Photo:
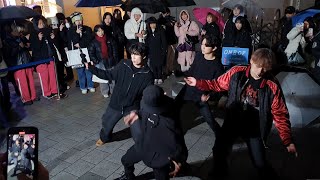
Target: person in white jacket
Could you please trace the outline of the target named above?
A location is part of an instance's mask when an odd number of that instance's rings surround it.
[[[286,55],[287,55],[289,65],[290,64],[292,64],[297,63],[293,61],[298,61],[298,59],[290,58],[290,56],[297,52],[298,52],[299,45],[302,49],[302,50],[304,49],[306,45],[306,41],[304,37],[304,26],[301,22],[301,24],[298,24],[293,28],[291,30],[287,35],[287,39],[289,40],[289,44],[287,46],[285,50]]]
[[[133,8],[131,12],[131,16],[129,20],[127,20],[124,27],[124,31],[125,35],[128,40],[127,47],[128,48],[134,43],[139,42],[143,42],[144,44],[144,40],[146,36],[146,25],[144,21],[143,20],[143,15],[142,11],[138,8]]]

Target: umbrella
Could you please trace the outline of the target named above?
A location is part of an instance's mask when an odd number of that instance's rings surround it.
[[[283,91],[290,116],[290,120],[292,127],[302,127],[306,126],[320,116],[320,85],[316,82],[312,76],[308,71],[302,69],[294,68],[296,69],[286,70],[279,73],[276,76],[280,83]]]
[[[120,0],[80,0],[74,5],[77,7],[93,7],[110,6],[114,6],[119,5],[123,2]]]
[[[144,13],[150,13],[152,14],[160,12],[165,12],[166,7],[164,3],[159,0],[129,0],[127,1],[121,5],[121,8],[125,11],[130,11],[134,8],[137,7]]]
[[[224,25],[225,24],[223,18],[220,13],[210,8],[194,8],[193,11],[194,15],[199,22],[204,25],[206,22],[206,18],[208,13],[212,13],[213,15],[217,17],[217,21],[216,22],[219,27],[221,33],[223,31]]]
[[[258,3],[257,0],[227,0],[222,3],[222,6],[231,9],[233,9],[235,5],[239,4],[243,6],[244,7],[245,15],[246,15],[251,18],[253,17],[258,18],[256,17],[261,17],[263,14],[264,13],[262,8],[261,7]]]
[[[307,17],[311,16],[311,17],[316,14],[319,13],[320,13],[320,10],[316,9],[310,9],[303,11],[299,13],[292,17],[292,23],[293,27],[296,26],[297,23],[303,23],[304,19]]]
[[[197,4],[192,0],[162,0],[163,3],[168,7],[175,7],[188,6],[192,6]]]
[[[0,20],[9,20],[22,19],[26,19],[38,16],[41,16],[35,12],[31,9],[27,7],[23,6],[7,6],[0,9]]]

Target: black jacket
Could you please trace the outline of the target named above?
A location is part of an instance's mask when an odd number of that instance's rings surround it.
[[[112,38],[117,44],[117,46],[123,45],[125,42],[125,36],[124,34],[118,26],[113,22],[112,22],[111,26],[103,25],[103,29],[105,33],[109,39]]]
[[[251,49],[252,47],[252,39],[249,32],[244,30],[243,29],[239,31],[239,30],[236,29],[235,31],[233,44],[231,45],[234,47],[247,48]]]
[[[158,27],[154,32],[153,34],[151,30],[148,30],[147,37],[145,41],[146,44],[149,50],[149,54],[148,56],[150,60],[150,66],[162,66],[164,65],[166,61],[167,51],[167,43],[164,31],[162,28],[163,27]]]
[[[3,48],[2,50],[3,54],[3,58],[9,68],[10,67],[25,64],[30,62],[31,61],[31,57],[28,51],[29,51],[28,48],[24,48],[20,47],[19,43],[22,42],[27,41],[23,39],[18,37],[14,37],[10,35],[7,35],[5,39],[3,41]],[[25,58],[17,58],[24,53],[26,54]]]
[[[92,61],[96,64],[97,64],[102,61],[107,61],[107,63],[105,63],[105,67],[108,68],[110,68],[116,65],[116,62],[118,62],[118,52],[116,48],[116,42],[112,39],[107,39],[108,55],[108,59],[103,59],[101,50],[101,46],[100,42],[95,39],[93,39],[88,48],[88,52],[91,60]]]
[[[70,51],[72,48],[72,44],[74,45],[78,43],[79,43],[80,47],[83,48],[87,48],[90,44],[93,38],[93,33],[91,28],[87,26],[82,26],[82,37],[80,37],[80,34],[76,33],[76,26],[72,26],[67,32],[67,36],[64,38],[67,38],[67,46]],[[75,46],[74,49],[76,49]]]
[[[133,110],[138,110],[140,106],[140,101],[142,97],[143,90],[149,85],[153,84],[154,81],[152,73],[147,65],[145,66],[137,71],[139,72],[134,73],[133,69],[133,65],[131,60],[121,60],[112,70],[102,70],[97,68],[93,66],[89,66],[89,69],[93,74],[102,79],[111,80],[115,80],[115,86],[110,101],[109,105],[114,109],[120,111],[125,114]]]
[[[46,59],[54,57],[57,57],[57,55],[56,51],[54,47],[54,43],[55,44],[57,48],[58,44],[57,46],[56,36],[54,39],[51,39],[50,34],[53,32],[51,28],[44,28],[42,29],[38,31],[35,30],[30,36],[31,47],[32,53],[32,57],[33,61],[37,61]],[[41,31],[43,34],[43,36],[42,40],[39,40],[38,35],[40,32]]]
[[[279,25],[281,33],[280,41],[283,47],[286,48],[289,43],[289,40],[287,39],[287,35],[291,30],[293,27],[292,23],[292,19],[291,18],[289,19],[285,16],[281,18],[279,22]]]
[[[177,44],[178,39],[176,35],[175,36],[174,27],[176,21],[173,16],[169,16],[163,17],[161,14],[158,19],[158,21],[159,25],[163,26],[165,30],[165,35],[167,40],[167,44],[170,45]]]
[[[214,36],[218,38],[221,38],[221,35],[220,30],[218,26],[215,22],[211,22],[213,23],[208,24],[210,23],[207,23],[201,28],[206,31],[206,35],[210,35]]]
[[[222,46],[225,47],[232,47],[234,42],[234,37],[236,30],[235,23],[233,23],[233,16],[230,16],[225,25],[224,32],[223,30],[223,35]],[[252,29],[248,20],[247,19],[245,27],[249,27],[248,28],[247,32],[250,34],[252,33]]]
[[[142,138],[140,142],[142,142],[140,153],[142,153],[142,159],[145,164],[149,167],[154,168],[159,168],[169,164],[169,158],[177,162],[182,163],[186,162],[188,154],[188,152],[184,142],[183,135],[177,126],[175,120],[172,115],[168,112],[157,114],[149,113],[143,109],[142,105],[139,115],[141,124],[142,134]],[[173,105],[173,100],[168,97],[165,98],[171,99],[171,105]]]

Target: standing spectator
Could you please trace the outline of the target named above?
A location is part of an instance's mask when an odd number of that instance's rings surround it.
[[[115,54],[113,54],[113,60],[117,63],[121,60],[123,59],[124,49],[125,38],[124,34],[116,24],[115,25],[114,19],[111,13],[107,12],[103,15],[103,23],[102,21],[103,26],[102,27],[106,36],[107,39],[111,42],[111,41],[115,43],[113,46],[117,51],[117,53]]]
[[[116,26],[118,30],[119,29],[121,34],[121,38],[123,38],[124,39],[119,39],[118,50],[119,61],[123,59],[124,59],[124,48],[127,42],[127,40],[124,34],[124,25],[125,23],[123,19],[122,20],[122,15],[120,10],[119,9],[115,9],[113,13],[114,22],[114,26]]]
[[[187,35],[194,36],[198,36],[199,34],[199,28],[196,22],[190,20],[190,18],[189,14],[186,10],[182,10],[179,15],[180,21],[176,23],[174,28],[176,36],[178,37],[178,44],[186,44]],[[190,67],[193,62],[195,57],[195,53],[194,44],[191,44],[192,47],[188,49],[184,49],[178,54],[178,58],[177,60],[181,67],[181,71],[187,71]]]
[[[59,25],[60,26],[61,25],[57,17],[52,17],[47,19],[48,23],[48,24],[52,30],[53,36],[54,34],[53,45],[53,52],[56,52],[52,54],[54,54],[56,66],[57,80],[58,80],[60,93],[64,93],[66,90],[70,88],[70,86],[68,86],[64,77],[65,62],[67,62],[67,56],[64,47],[66,46],[65,45],[64,41],[60,35]]]
[[[219,27],[216,22],[217,21],[217,17],[211,13],[209,12],[207,15],[206,19],[206,23],[202,28],[201,34],[202,36],[207,35],[216,36],[214,37],[221,38],[221,35]]]
[[[101,25],[96,25],[94,28],[95,37],[92,41],[89,47],[89,54],[90,58],[93,62],[97,68],[104,70],[112,68],[117,64],[115,56],[117,56],[116,43],[112,40],[114,39],[109,39],[104,33],[103,26]],[[112,81],[109,81],[109,83],[100,83],[100,87],[101,93],[105,98],[109,97],[109,95],[111,95],[113,88],[114,85]]]
[[[296,64],[301,62],[296,61],[299,59],[290,58],[292,54],[293,56],[297,51],[301,56],[306,45],[306,41],[304,35],[304,25],[303,23],[299,23],[295,26],[297,27],[292,28],[290,32],[287,35],[288,41],[289,39],[289,43],[287,46],[285,50],[286,56],[287,54],[288,63],[291,64]]]
[[[14,171],[12,175],[10,176],[13,177],[18,175],[16,173],[19,167],[18,166],[18,158],[20,154],[21,150],[21,145],[18,143],[20,143],[18,139],[16,141],[15,139],[15,144],[13,144],[10,152],[11,156],[9,157],[8,164],[11,165],[13,164],[14,165]],[[13,163],[12,162],[13,160]]]
[[[88,47],[91,42],[93,38],[93,33],[91,28],[87,26],[83,25],[83,18],[81,13],[79,12],[75,12],[71,14],[72,26],[68,32],[68,48],[69,50],[73,49],[84,48],[88,48]],[[78,78],[80,87],[82,94],[87,94],[88,90],[93,93],[94,92],[95,92],[94,84],[92,81],[92,74],[90,71],[83,67],[78,67],[80,68],[76,68],[78,74]]]
[[[167,43],[165,35],[165,33],[162,28],[162,27],[157,24],[157,21],[155,17],[151,17],[147,19],[147,31],[146,44],[149,50],[149,55],[148,57],[149,61],[149,65],[154,75],[155,80],[154,81],[155,84],[162,84],[163,80],[162,79],[162,69],[165,63],[165,59],[167,55]]]
[[[170,15],[170,9],[167,7],[165,12],[161,13],[158,19],[158,24],[162,26],[164,28],[165,32],[165,34],[168,46],[166,62],[164,70],[164,74],[168,76],[172,74],[173,73],[175,69],[176,51],[177,38],[174,31],[174,26],[176,21],[174,17]]]
[[[25,29],[24,25],[16,23],[12,23],[10,32],[7,35],[4,41],[4,45],[3,49],[4,53],[4,59],[8,67],[12,67],[14,66],[26,64],[31,61],[31,57],[29,53],[28,48],[27,39],[23,35]],[[20,69],[14,72],[14,77],[19,88],[22,102],[26,105],[31,105],[35,101],[40,100],[36,96],[36,92],[34,83],[33,72],[33,67],[27,67],[29,68]]]
[[[248,25],[246,18],[242,16],[240,16],[236,18],[235,23],[235,29],[233,37],[234,39],[232,46],[234,47],[247,48],[249,49],[249,56],[250,56],[252,48],[252,39],[250,35],[250,27],[248,27],[249,23]]]
[[[55,35],[52,30],[52,29],[47,26],[45,17],[40,17],[33,20],[35,32],[32,33],[30,37],[33,61],[39,61],[47,59],[51,59],[55,56],[54,61],[50,61],[49,63],[40,64],[36,66],[36,70],[38,73],[41,84],[42,91],[45,98],[50,99],[58,95],[58,91],[56,75],[55,68],[55,59],[57,59],[57,52],[56,47],[54,42],[55,40]],[[60,94],[61,99],[67,96],[64,94]]]
[[[146,63],[147,59],[147,50],[145,44],[141,43],[137,43],[132,45],[130,49],[131,53],[131,60],[125,60],[121,61],[112,69],[106,70],[102,70],[97,68],[90,63],[86,65],[90,70],[93,74],[97,75],[99,78],[109,80],[109,81],[113,80],[115,81],[115,85],[113,93],[111,97],[110,102],[102,118],[102,128],[100,132],[100,138],[96,143],[97,147],[111,141],[113,128],[120,119],[131,112],[139,110],[140,102],[142,95],[143,90],[149,85],[153,84],[153,78],[152,73]],[[135,128],[131,129],[133,137],[134,135],[140,132],[135,132]],[[134,137],[135,141],[139,139]]]
[[[216,53],[221,44],[220,38],[213,36],[205,35],[202,41],[201,48],[202,53],[197,53],[196,57],[194,62],[189,70],[185,72],[185,75],[194,77],[198,79],[203,79],[210,80],[215,79],[224,73],[224,68],[220,61],[219,56],[216,56]],[[195,104],[197,108],[199,108],[201,115],[208,124],[217,137],[220,129],[220,125],[215,121],[215,118],[209,107],[208,101],[202,101],[201,98],[202,95],[211,96],[215,96],[218,94],[214,93],[209,94],[209,92],[200,90],[195,87],[190,86],[186,85],[180,92],[176,99],[180,107],[187,102],[191,102]]]
[[[67,43],[67,39],[66,37],[71,26],[71,21],[68,21],[64,14],[62,13],[57,13],[56,16],[58,18],[59,24],[59,36],[58,34],[60,40],[59,41],[61,48],[66,48],[68,46]],[[67,81],[69,81],[73,79],[74,77],[73,71],[71,67],[65,67],[66,72],[66,76],[63,78]],[[62,58],[66,58],[66,59],[62,61],[68,61],[67,57],[63,57],[62,55]]]
[[[281,47],[284,51],[285,49],[289,43],[289,40],[287,39],[287,35],[291,30],[293,27],[292,22],[292,18],[296,13],[296,9],[292,6],[287,6],[285,10],[285,15],[281,18],[279,22],[279,26],[281,34],[280,38],[281,46]]]
[[[224,28],[223,35],[222,46],[225,47],[233,47],[234,39],[234,37],[233,37],[236,31],[236,25],[235,27],[236,18],[240,16],[245,17],[244,24],[246,24],[242,26],[248,27],[248,31],[250,35],[252,32],[252,30],[250,24],[246,18],[244,12],[244,7],[238,4],[234,6],[234,8],[231,15],[230,16],[226,23]]]
[[[33,5],[33,9],[32,7],[33,11],[34,11],[40,15],[42,16],[42,10],[41,6],[37,5],[35,5],[34,7]]]
[[[131,47],[132,44],[139,42],[144,42],[146,35],[146,25],[144,21],[143,20],[143,15],[142,11],[138,8],[133,8],[131,12],[131,16],[129,20],[126,21],[124,29],[126,38],[128,39],[127,48]]]
[[[252,161],[254,165],[257,169],[259,174],[259,179],[269,180],[278,178],[275,172],[267,162],[266,157],[266,142],[273,123],[278,130],[281,139],[288,152],[297,155],[295,145],[292,140],[291,129],[288,110],[285,101],[281,88],[278,84],[277,79],[269,73],[275,60],[273,52],[270,49],[262,48],[255,51],[251,57],[250,66],[235,66],[226,73],[216,79],[210,80],[197,80],[192,77],[185,78],[187,84],[194,86],[202,90],[219,92],[228,90],[229,96],[226,106],[226,116],[222,128],[221,133],[216,139],[213,151],[214,163],[214,167],[211,179],[222,179],[226,178],[228,165],[227,159],[235,139],[240,136],[246,141]],[[205,96],[202,96],[203,100],[206,100]]]

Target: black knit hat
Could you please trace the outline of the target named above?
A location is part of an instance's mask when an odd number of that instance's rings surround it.
[[[143,92],[143,94],[141,104],[141,109],[149,113],[155,114],[159,114],[165,112],[166,112],[169,110],[168,97],[164,93],[163,89],[161,87],[154,85],[149,85]]]
[[[291,6],[287,6],[289,7],[286,7],[285,12],[285,14],[292,14],[296,12],[296,11],[295,7]]]

